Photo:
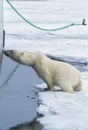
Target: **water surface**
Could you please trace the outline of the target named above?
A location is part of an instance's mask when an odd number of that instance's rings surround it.
[[[7,130],[9,128],[14,126],[18,124],[27,123],[34,119],[37,114],[36,112],[37,102],[37,96],[38,92],[35,88],[35,85],[40,83],[43,81],[39,79],[39,78],[35,72],[31,67],[28,67],[21,65],[20,64],[14,73],[13,71],[15,67],[16,67],[17,63],[11,60],[5,56],[4,55],[3,60],[1,73],[0,80],[0,126],[1,130]],[[10,78],[10,74],[13,72],[13,74]],[[9,75],[9,79],[8,77]]]

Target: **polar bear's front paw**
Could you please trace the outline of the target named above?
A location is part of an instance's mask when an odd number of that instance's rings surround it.
[[[48,90],[47,89],[47,85],[44,83],[36,85],[36,88],[41,91],[44,91],[46,89],[47,92]]]

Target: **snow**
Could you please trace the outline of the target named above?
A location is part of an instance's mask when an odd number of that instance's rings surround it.
[[[7,3],[5,1],[4,5],[4,9],[5,9],[4,13],[6,37],[6,42],[5,49],[15,49],[22,50],[35,51],[39,51],[45,54],[49,54],[56,57],[61,57],[66,60],[70,61],[72,60],[81,62],[82,60],[87,62],[88,64],[88,35],[87,37],[88,31],[88,25],[84,26],[73,26],[67,29],[62,30],[54,32],[44,32],[36,29],[26,23],[14,13]],[[83,65],[85,66],[81,66],[82,81],[83,83],[82,87],[82,91],[71,94],[62,92],[40,92],[39,95],[39,106],[37,110],[38,113],[43,115],[44,116],[38,119],[44,126],[43,130],[88,130],[88,108],[87,110],[88,104],[88,65]],[[28,1],[11,1],[14,5],[21,13],[24,16],[29,20],[35,24],[41,27],[46,28],[54,28],[63,26],[67,25],[71,23],[81,23],[83,18],[87,19],[86,20],[86,23],[88,23],[88,0],[60,0],[62,1],[55,0],[49,1],[51,0],[46,0],[34,1],[30,0]],[[42,84],[40,85],[36,85],[39,89],[39,87],[43,89],[46,85],[47,84]],[[82,68],[86,68],[86,71],[82,71]]]
[[[83,73],[82,79],[83,81],[83,87],[82,91],[73,93],[73,94],[61,92],[40,92],[39,95],[40,100],[39,103],[38,113],[43,115],[45,117],[38,119],[44,126],[44,130],[59,130],[57,129],[64,130],[87,130],[88,128],[88,123],[87,125],[88,119],[88,108],[87,110],[88,102],[88,87],[87,89],[88,84],[87,79],[88,73]]]

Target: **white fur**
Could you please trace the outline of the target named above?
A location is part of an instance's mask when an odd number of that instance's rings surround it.
[[[13,50],[15,51],[7,51],[6,54],[7,55],[14,60],[22,64],[33,67],[33,68],[37,73],[46,83],[48,88],[46,89],[49,90],[53,90],[54,86],[59,86],[63,91],[68,92],[73,92],[74,90],[77,91],[81,90],[81,76],[79,70],[78,70],[74,67],[71,65],[67,63],[53,60],[40,53],[32,52],[21,52],[17,51]]]

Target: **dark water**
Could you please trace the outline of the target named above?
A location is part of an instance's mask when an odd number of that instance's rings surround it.
[[[41,84],[42,82],[42,81],[37,75],[34,70],[30,67],[28,67],[20,65],[18,67],[15,71],[13,71],[17,64],[17,63],[11,60],[5,56],[3,57],[2,68],[0,78],[0,130],[6,130],[11,128],[11,130],[28,130],[28,126],[29,128],[29,130],[35,130],[34,128],[32,129],[32,125],[30,129],[30,121],[32,121],[37,115],[36,110],[38,98],[37,96],[38,92],[39,91],[35,89],[35,85],[37,84]],[[34,123],[36,128],[37,128],[36,126],[40,127],[39,124],[34,121],[32,122]],[[14,126],[18,125],[17,126],[17,127]]]
[[[35,118],[32,122],[28,123],[18,124],[20,125],[15,126],[10,128],[9,130],[42,130],[43,126],[38,122],[37,122]]]

